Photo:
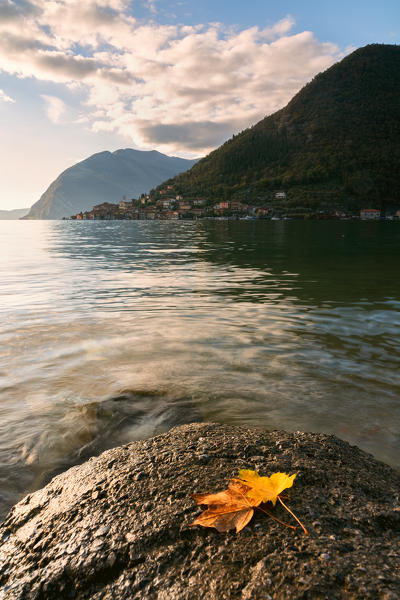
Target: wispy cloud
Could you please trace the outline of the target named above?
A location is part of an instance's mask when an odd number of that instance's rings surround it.
[[[45,105],[46,113],[51,122],[57,124],[61,122],[63,117],[66,112],[66,106],[63,100],[57,97],[48,95],[42,95],[43,100],[45,100]]]
[[[191,26],[158,24],[152,21],[146,24],[131,15],[129,0],[64,0],[60,2],[44,0],[31,0],[26,11],[20,10],[21,1],[9,0],[6,4],[8,17],[0,21],[0,64],[4,72],[64,84],[70,93],[75,89],[87,92],[81,111],[94,131],[114,131],[129,137],[138,147],[157,148],[164,151],[202,153],[211,149],[238,131],[283,106],[300,87],[318,72],[328,67],[342,55],[334,44],[319,42],[311,32],[292,33],[294,22],[290,16],[267,28],[227,29],[219,24]],[[54,96],[45,96],[47,112],[51,120],[59,123],[65,112],[64,101]],[[154,0],[146,0],[149,7],[154,6]]]
[[[157,12],[157,10],[155,0],[146,0],[146,3],[151,13],[156,14]]]
[[[13,103],[15,103],[15,100],[9,96],[1,89],[0,90],[0,102]]]

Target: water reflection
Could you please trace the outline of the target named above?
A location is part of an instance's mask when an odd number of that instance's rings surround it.
[[[41,486],[51,475],[105,448],[165,430],[176,423],[198,420],[211,420],[293,430],[302,429],[335,433],[393,464],[399,464],[398,346],[400,285],[396,273],[400,235],[398,223],[202,222],[181,223],[111,222],[22,222],[0,226],[2,255],[10,258],[0,265],[0,281],[2,325],[0,332],[0,490],[5,508],[29,488]]]
[[[239,267],[241,281],[247,281],[262,294],[264,290],[276,289],[280,296],[287,296],[296,301],[319,304],[337,302],[348,304],[355,301],[398,299],[399,283],[396,274],[400,244],[400,229],[397,223],[323,222],[271,222],[199,221],[174,223],[160,222],[59,223],[55,224],[52,251],[84,262],[85,268],[90,264],[102,270],[122,270],[132,272],[153,270],[163,272],[165,267],[169,268],[168,275],[192,262],[204,262],[224,269],[224,275],[231,269],[235,269],[235,278],[232,282],[232,295],[236,296],[243,290],[236,282]],[[229,294],[228,280],[223,281],[221,293]],[[252,293],[248,300],[255,298]]]

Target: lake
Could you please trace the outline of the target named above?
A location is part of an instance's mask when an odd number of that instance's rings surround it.
[[[183,422],[214,421],[273,429],[300,430],[333,433],[394,466],[400,466],[399,338],[400,328],[400,222],[229,221],[147,222],[0,221],[0,517],[24,494],[45,484],[53,475],[110,447],[153,435]]]

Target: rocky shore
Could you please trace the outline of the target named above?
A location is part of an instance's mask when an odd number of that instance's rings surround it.
[[[400,598],[400,478],[398,473],[360,450],[334,437],[321,434],[274,432],[215,424],[192,424],[175,428],[163,435],[110,450],[56,477],[44,488],[28,496],[12,509],[0,529],[0,600],[51,599],[126,600],[136,598],[164,600],[229,599],[254,600],[324,599],[395,600]],[[308,529],[309,535],[286,528],[260,512],[242,532],[220,534],[216,530],[189,526],[200,511],[190,495],[194,492],[210,492],[222,490],[240,468],[258,469],[263,475],[278,471],[298,473],[288,503]],[[275,515],[288,522],[290,516],[277,506]]]

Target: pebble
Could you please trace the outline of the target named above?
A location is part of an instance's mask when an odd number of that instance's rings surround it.
[[[99,537],[104,536],[110,531],[110,527],[106,526],[102,526],[94,533],[94,537]]]
[[[107,564],[109,567],[113,567],[116,561],[116,556],[114,552],[112,552],[108,555],[107,560]]]
[[[384,590],[383,593],[382,600],[399,600],[399,598],[400,596],[398,595],[394,592],[390,590]]]
[[[319,527],[321,526],[321,522],[316,520],[317,521],[313,521],[312,524],[313,527]]]

